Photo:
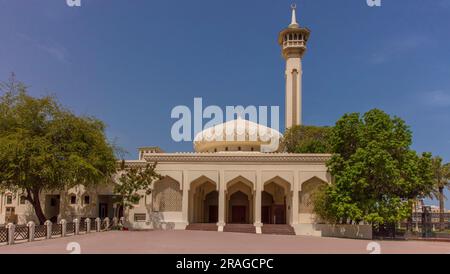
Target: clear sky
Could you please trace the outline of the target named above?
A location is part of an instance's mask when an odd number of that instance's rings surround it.
[[[15,72],[18,79],[28,84],[32,95],[55,94],[64,105],[79,114],[92,115],[106,122],[109,137],[129,152],[128,158],[136,158],[136,147],[158,145],[166,151],[192,151],[192,143],[176,143],[171,140],[170,130],[174,120],[169,116],[173,107],[179,105],[193,106],[193,97],[202,97],[204,105],[279,105],[284,114],[284,64],[277,41],[278,32],[290,23],[290,0],[229,1],[209,0],[81,0],[82,6],[77,8],[68,7],[65,0],[0,0],[0,80],[6,80],[11,72]],[[413,148],[420,152],[429,151],[450,161],[450,0],[382,0],[382,7],[369,8],[364,0],[297,0],[299,23],[309,28],[312,32],[303,64],[303,111],[304,123],[310,125],[331,125],[346,112],[364,112],[375,107],[402,118],[410,125],[414,135]]]

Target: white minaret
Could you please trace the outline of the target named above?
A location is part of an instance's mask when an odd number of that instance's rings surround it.
[[[286,128],[290,128],[293,126],[302,124],[302,58],[306,50],[306,44],[309,38],[310,32],[307,28],[303,28],[297,23],[296,12],[296,4],[291,5],[292,11],[292,17],[291,24],[279,34],[278,42],[282,48],[282,54],[286,62],[285,81],[286,79],[286,109],[285,116]]]

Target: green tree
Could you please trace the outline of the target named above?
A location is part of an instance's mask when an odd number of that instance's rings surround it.
[[[282,150],[292,153],[331,153],[331,147],[328,138],[331,128],[327,127],[305,126],[294,126],[294,127],[287,129],[284,135],[283,139],[281,143]]]
[[[119,183],[115,185],[114,192],[121,195],[122,200],[122,204],[124,208],[133,208],[133,206],[139,202],[143,195],[139,194],[140,192],[144,191],[146,195],[150,195],[152,191],[153,183],[154,182],[163,178],[163,177],[155,171],[157,163],[152,164],[148,164],[144,167],[131,167],[127,168],[124,161],[122,161],[120,171],[118,171],[122,173],[118,179]]]
[[[34,98],[27,94],[25,86],[13,79],[9,82],[1,84],[0,111],[0,189],[7,189],[22,192],[25,198],[33,206],[40,223],[44,223],[46,219],[41,207],[40,195],[43,190],[51,191],[64,189],[79,184],[88,185],[95,185],[109,181],[116,168],[116,162],[113,145],[108,142],[105,135],[105,127],[102,122],[92,117],[79,117],[61,106],[52,95],[39,98]]]
[[[404,121],[397,117],[392,118],[381,110],[375,109],[365,113],[361,118],[358,113],[346,114],[339,120],[331,131],[329,139],[334,154],[327,164],[334,179],[333,183],[320,192],[315,206],[316,212],[320,217],[329,221],[339,223],[359,223],[363,221],[377,226],[391,224],[404,220],[410,216],[414,199],[428,195],[432,189],[431,155],[426,153],[418,156],[416,152],[410,149],[412,134],[409,128]]]
[[[444,218],[445,208],[445,200],[446,198],[444,192],[445,188],[450,188],[450,163],[444,164],[441,157],[435,157],[432,159],[433,177],[435,189],[433,195],[439,200],[440,218],[440,229],[443,230],[445,229],[445,222]]]

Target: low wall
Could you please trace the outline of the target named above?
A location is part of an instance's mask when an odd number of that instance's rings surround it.
[[[340,225],[320,224],[316,224],[315,227],[317,230],[321,231],[322,237],[350,238],[353,239],[372,239],[372,225]]]

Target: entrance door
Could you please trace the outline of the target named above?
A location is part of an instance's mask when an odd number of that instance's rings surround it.
[[[100,203],[99,206],[99,218],[103,219],[104,218],[108,217],[108,205],[105,203]]]
[[[273,205],[273,219],[274,217],[273,223],[276,224],[286,224],[285,211],[285,205]]]
[[[261,212],[261,220],[263,224],[271,224],[270,215],[271,217],[271,207],[269,206],[263,206]]]
[[[246,206],[233,206],[232,209],[232,223],[242,223],[240,224],[246,223]]]
[[[211,223],[217,223],[218,221],[218,206],[212,205],[210,205],[209,208],[209,215],[208,222]]]

